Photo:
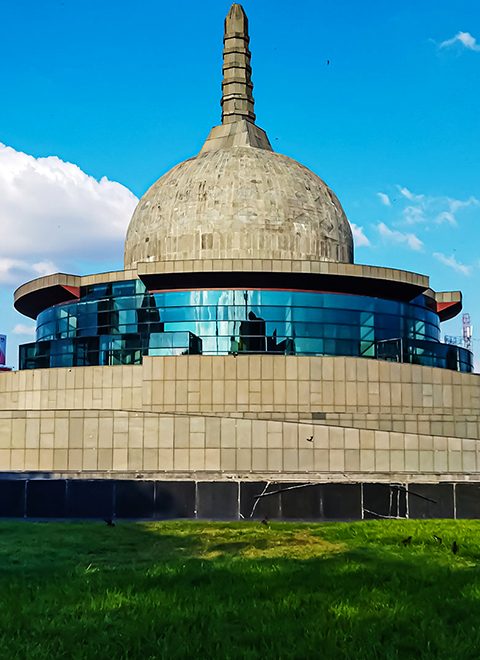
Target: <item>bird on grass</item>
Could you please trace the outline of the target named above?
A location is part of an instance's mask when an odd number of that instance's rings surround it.
[[[457,544],[456,540],[454,540],[451,547],[452,553],[456,555],[457,554],[459,549],[459,545]]]
[[[410,545],[412,540],[412,536],[408,536],[408,537],[402,540],[401,543],[405,546]]]
[[[442,538],[435,534],[433,534],[433,537],[435,541],[439,544],[442,544],[443,540]]]
[[[115,522],[111,519],[104,519],[104,523],[105,522],[107,526],[111,527],[115,527]]]
[[[261,524],[268,526],[269,525],[269,521],[267,516],[266,516],[261,520]]]
[[[307,441],[309,442],[313,442],[314,436],[314,435],[311,436],[306,438]]]

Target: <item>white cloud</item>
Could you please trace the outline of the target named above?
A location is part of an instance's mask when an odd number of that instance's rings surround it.
[[[58,272],[58,268],[53,262],[49,261],[32,262],[22,259],[15,259],[0,256],[0,284],[6,284],[15,285],[26,280]],[[0,255],[3,250],[3,246],[0,246]]]
[[[370,242],[368,238],[364,233],[363,227],[358,226],[353,223],[350,223],[354,240],[355,247],[362,247],[369,246]]]
[[[395,230],[390,229],[387,225],[382,222],[377,225],[377,229],[384,240],[388,242],[407,245],[411,249],[415,251],[421,251],[423,248],[423,243],[414,233],[405,233]]]
[[[14,326],[12,330],[12,334],[23,336],[34,337],[35,335],[35,325],[28,325],[20,323]]]
[[[408,201],[401,211],[401,220],[403,224],[409,225],[430,223],[431,224],[448,224],[452,226],[458,226],[457,215],[458,213],[470,207],[480,206],[480,200],[472,196],[464,200],[452,198],[447,196],[437,196],[422,194],[416,194],[412,192],[407,188],[403,186],[397,186],[400,193],[403,198]]]
[[[14,283],[20,275],[40,276],[56,270],[53,260],[62,262],[97,260],[116,251],[120,254],[127,226],[138,199],[127,188],[104,177],[98,181],[84,172],[76,165],[65,162],[54,156],[36,158],[0,143],[0,223],[2,234],[0,245],[0,282]]]
[[[473,269],[472,266],[468,266],[456,260],[453,254],[448,257],[442,253],[436,252],[433,255],[436,259],[445,265],[462,274],[468,276],[471,274]]]
[[[34,272],[38,274],[38,276],[44,276],[58,272],[57,266],[51,261],[40,261],[32,264],[32,268]]]
[[[388,194],[382,192],[378,192],[377,195],[384,206],[390,207],[391,205],[391,201],[388,195]]]
[[[454,213],[461,209],[466,208],[472,206],[480,206],[480,200],[472,196],[471,196],[466,200],[460,200],[449,198],[448,199],[450,210]]]
[[[455,36],[440,43],[439,46],[440,49],[447,48],[457,45],[461,45],[467,49],[478,52],[480,51],[480,46],[477,42],[475,37],[468,32],[459,31]]]
[[[452,226],[457,226],[457,221],[454,215],[451,211],[443,211],[437,215],[435,219],[436,224],[441,224],[446,223],[451,225]]]
[[[13,284],[24,277],[32,275],[33,278],[33,270],[31,265],[26,261],[18,259],[13,259],[6,257],[0,257],[0,284]]]
[[[426,222],[423,205],[416,206],[412,205],[409,205],[402,210],[402,216],[405,223],[410,225],[415,224]]]
[[[432,206],[432,211],[436,204],[446,206],[446,209],[439,212],[435,218],[435,222],[438,224],[446,223],[456,227],[458,224],[456,214],[463,209],[474,206],[480,206],[480,200],[472,196],[465,200],[462,200],[450,198],[431,198],[429,201],[429,206]]]
[[[397,188],[402,196],[406,198],[410,201],[420,201],[424,199],[424,195],[419,195],[412,192],[406,187],[397,185]]]

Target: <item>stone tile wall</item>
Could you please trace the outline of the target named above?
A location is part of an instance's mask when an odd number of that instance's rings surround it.
[[[184,475],[190,472],[220,475],[228,474],[259,478],[292,479],[333,479],[340,481],[359,478],[365,479],[397,476],[420,475],[433,480],[435,472],[449,477],[462,473],[462,479],[480,470],[480,443],[474,439],[340,427],[306,423],[197,416],[90,410],[86,411],[0,412],[0,471],[52,471],[58,473],[84,471],[89,474],[100,472],[146,472],[156,474]]]
[[[168,478],[197,475],[237,475],[253,478],[332,480],[414,478],[421,474],[427,480],[450,478],[471,479],[480,471],[479,415],[480,379],[477,375],[353,358],[319,358],[272,356],[183,356],[162,358],[146,358],[142,366],[98,367],[28,371],[0,374],[0,471],[44,471],[56,473],[110,474],[146,472]]]
[[[146,358],[143,365],[110,367],[80,367],[65,369],[30,370],[0,374],[0,410],[21,409],[116,409],[161,412],[191,412],[311,414],[327,413],[359,415],[477,415],[480,408],[480,376],[439,369],[356,358],[261,356],[178,356]]]

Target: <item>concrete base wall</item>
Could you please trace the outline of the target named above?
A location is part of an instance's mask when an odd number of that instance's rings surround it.
[[[228,479],[263,481],[405,482],[480,481],[480,376],[432,368],[354,358],[262,356],[185,356],[145,359],[144,365],[41,370],[0,374],[0,471],[18,473],[43,471],[53,475],[108,478],[138,476],[164,480],[201,480]]]

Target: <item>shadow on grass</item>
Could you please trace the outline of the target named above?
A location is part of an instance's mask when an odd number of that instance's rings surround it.
[[[171,658],[479,658],[480,636],[477,623],[480,606],[480,575],[473,553],[455,558],[446,546],[433,545],[429,525],[411,522],[398,525],[274,525],[270,529],[254,525],[180,523],[121,525],[113,529],[93,524],[11,526],[2,532],[0,583],[0,645],[3,657],[54,658],[58,657]],[[404,549],[398,541],[407,531],[414,534],[414,546]],[[480,538],[474,524],[464,526],[474,547]],[[451,522],[434,527],[458,536],[459,526]],[[16,547],[16,557],[6,553]]]

